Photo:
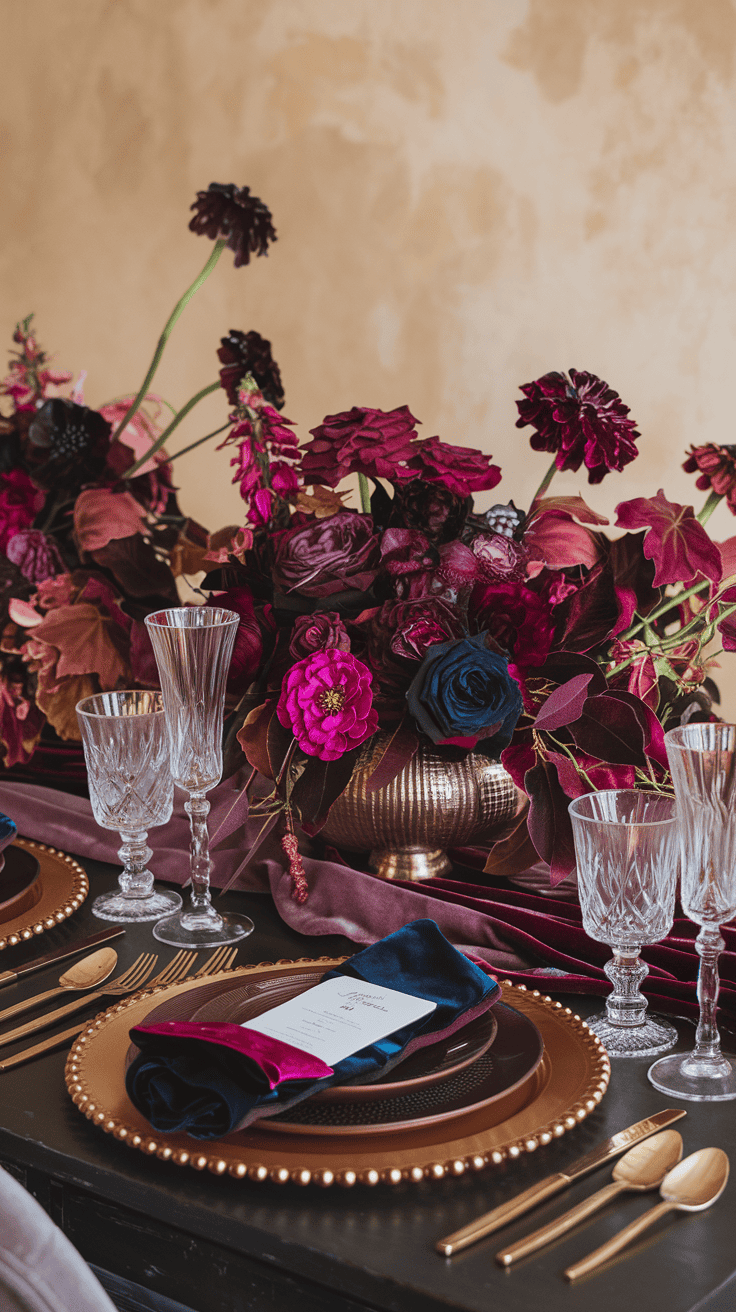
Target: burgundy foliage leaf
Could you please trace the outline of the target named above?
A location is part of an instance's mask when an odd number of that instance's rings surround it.
[[[554,766],[549,763],[540,763],[527,772],[524,782],[524,788],[530,799],[530,808],[527,822],[530,838],[540,858],[550,863],[550,881],[553,887],[572,872],[575,866],[575,854],[571,823],[568,812],[569,799],[562,790]]]
[[[410,728],[404,719],[393,733],[373,771],[366,781],[366,792],[372,793],[388,786],[414,756],[419,744],[416,732]]]
[[[535,721],[535,730],[553,731],[569,724],[578,719],[582,713],[588,696],[588,686],[593,678],[591,673],[577,675],[553,691],[544,704]]]
[[[276,701],[267,701],[250,712],[236,736],[248,762],[267,778],[272,778],[271,763],[268,753],[267,741],[269,724],[276,712]]]
[[[529,806],[527,802],[516,819],[510,832],[493,844],[486,860],[484,871],[500,878],[512,878],[536,863],[538,856],[530,837],[527,822]]]
[[[644,554],[655,562],[656,568],[654,580],[655,587],[679,582],[687,586],[701,574],[717,583],[721,577],[722,564],[720,551],[696,518],[692,508],[669,502],[661,488],[654,498],[637,498],[617,505],[617,526],[630,530],[648,527],[643,546]]]
[[[309,758],[304,769],[291,790],[290,803],[299,816],[301,828],[310,836],[314,836],[326,822],[332,805],[348,785],[361,749],[359,745],[333,761],[325,761],[315,757]]]
[[[576,744],[584,751],[602,761],[614,764],[633,765],[646,769],[646,735],[635,709],[622,698],[630,695],[609,692],[588,699],[584,712],[578,720],[570,726],[570,732]]]

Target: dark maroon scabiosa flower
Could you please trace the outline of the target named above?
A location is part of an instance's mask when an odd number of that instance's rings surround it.
[[[252,375],[266,401],[279,410],[283,408],[285,395],[278,365],[272,356],[271,343],[254,330],[244,333],[239,330],[230,330],[229,334],[222,338],[217,354],[224,367],[220,371],[220,381],[230,404],[234,406],[238,404],[238,387],[248,372]]]
[[[300,748],[307,754],[325,761],[336,760],[371,736],[378,728],[378,715],[373,706],[371,690],[372,675],[367,666],[347,652],[329,649],[305,658],[291,667],[284,678],[277,708],[278,719],[285,728],[291,729]]]
[[[472,507],[472,497],[460,496],[441,484],[428,483],[421,479],[415,478],[398,487],[392,503],[390,526],[421,530],[432,543],[439,544],[459,537]]]
[[[600,483],[608,472],[621,470],[638,455],[635,440],[639,435],[633,421],[628,418],[629,408],[624,405],[619,395],[597,376],[570,368],[568,375],[554,371],[520,388],[526,399],[515,402],[519,411],[518,429],[530,425],[535,429],[529,441],[534,450],[555,453],[556,469],[577,471],[584,462],[590,484]]]
[[[313,439],[304,449],[302,466],[306,484],[319,483],[334,487],[350,473],[362,473],[370,477],[382,477],[395,482],[417,475],[407,472],[406,463],[412,453],[417,421],[405,405],[388,412],[368,408],[354,407],[349,411],[327,416],[321,425],[310,431]]]
[[[491,456],[478,450],[442,442],[438,436],[414,443],[408,468],[412,477],[418,477],[430,483],[444,486],[447,490],[462,498],[471,493],[494,488],[501,480],[501,472],[498,466],[493,465]]]
[[[720,445],[709,443],[699,447],[691,447],[687,460],[683,463],[683,469],[688,473],[700,472],[695,484],[698,489],[705,491],[710,489],[718,495],[725,497],[732,513],[736,514],[736,445]]]
[[[198,235],[205,235],[214,241],[221,239],[225,240],[228,248],[235,253],[235,268],[250,263],[251,254],[266,255],[269,243],[278,240],[269,209],[259,198],[251,195],[248,187],[239,188],[232,184],[211,183],[206,191],[198,191],[196,200],[190,208],[196,212],[188,227]]]
[[[65,399],[55,398],[45,402],[32,421],[28,431],[29,444],[28,453],[34,480],[47,489],[79,490],[83,484],[94,482],[104,471],[110,446],[111,425],[99,412]]]

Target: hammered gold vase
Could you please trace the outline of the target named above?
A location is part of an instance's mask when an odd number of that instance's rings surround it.
[[[444,875],[452,868],[446,854],[447,849],[483,841],[517,813],[520,795],[504,767],[479,754],[469,753],[461,760],[450,760],[430,744],[420,746],[410,761],[388,785],[370,793],[366,786],[386,746],[388,735],[376,734],[366,743],[346,790],[336,800],[320,836],[340,847],[352,850],[371,850],[369,866],[382,879],[421,880]]]

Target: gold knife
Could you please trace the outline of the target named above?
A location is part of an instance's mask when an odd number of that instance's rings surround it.
[[[87,1027],[90,1021],[85,1021],[52,1036],[37,1044],[22,1050],[0,1062],[0,1072],[10,1069],[46,1052],[58,1047],[63,1046],[65,1042],[74,1037]]]
[[[622,1153],[631,1146],[686,1115],[686,1110],[667,1109],[641,1121],[616,1134],[570,1165],[567,1170],[550,1176],[436,1243],[436,1251],[447,1258],[515,1220],[540,1203],[568,1187],[572,1182]]]

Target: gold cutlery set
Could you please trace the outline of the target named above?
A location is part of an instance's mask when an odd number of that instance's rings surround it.
[[[222,947],[215,950],[201,967],[193,972],[198,956],[196,952],[181,949],[159,973],[152,976],[159,957],[154,953],[142,953],[122,974],[105,984],[117,964],[117,954],[112,948],[103,948],[78,962],[60,976],[58,986],[22,1001],[0,1012],[0,1025],[68,991],[79,991],[82,995],[26,1023],[0,1034],[0,1047],[4,1047],[49,1026],[86,1007],[92,1001],[105,996],[115,997],[182,981],[186,978],[199,979],[230,968],[237,954],[237,948]],[[60,1046],[79,1033],[89,1022],[85,1020],[38,1043],[0,1061],[0,1071],[5,1071]],[[27,971],[22,970],[15,973],[9,972],[0,982],[9,982]],[[56,959],[62,959],[78,949],[74,949],[59,954]]]
[[[559,1217],[496,1254],[496,1262],[505,1268],[565,1235],[624,1191],[642,1192],[659,1188],[661,1201],[598,1248],[563,1271],[565,1278],[571,1282],[594,1273],[670,1210],[702,1212],[716,1202],[725,1189],[729,1174],[729,1157],[719,1148],[703,1148],[682,1160],[683,1143],[679,1132],[661,1128],[686,1115],[684,1110],[669,1109],[624,1130],[572,1164],[567,1171],[549,1177],[438,1242],[435,1249],[447,1258],[507,1225],[582,1176],[623,1152],[613,1171],[612,1182]]]

